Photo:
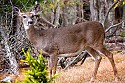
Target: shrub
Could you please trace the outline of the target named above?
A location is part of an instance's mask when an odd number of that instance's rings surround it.
[[[30,70],[26,71],[25,70],[26,76],[26,77],[23,81],[22,83],[50,83],[55,79],[56,75],[55,74],[52,78],[48,78],[48,75],[49,73],[47,69],[47,63],[46,65],[47,59],[46,61],[42,55],[42,54],[41,52],[37,58],[33,58],[30,53],[30,50],[29,50],[26,52],[25,53],[23,49],[24,54],[26,57],[26,59],[22,61],[28,63],[30,66]]]

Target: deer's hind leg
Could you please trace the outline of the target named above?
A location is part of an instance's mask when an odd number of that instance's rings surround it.
[[[106,56],[109,60],[112,66],[114,72],[115,80],[118,81],[119,79],[117,69],[115,65],[114,58],[113,59],[113,54],[109,51],[103,46],[104,47],[99,48],[98,50]]]
[[[84,49],[87,50],[88,53],[94,58],[95,62],[94,73],[93,71],[92,77],[90,81],[90,82],[94,82],[94,80],[95,80],[98,69],[100,63],[102,58],[97,51],[92,48],[88,46]]]

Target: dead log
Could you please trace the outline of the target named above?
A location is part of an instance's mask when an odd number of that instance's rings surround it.
[[[72,61],[68,64],[66,66],[64,69],[66,69],[72,65],[74,65],[81,61],[82,61],[81,64],[82,65],[87,57],[88,55],[87,51],[85,51],[80,54]]]

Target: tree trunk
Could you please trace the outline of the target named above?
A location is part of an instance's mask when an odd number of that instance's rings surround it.
[[[113,8],[116,3],[118,2],[114,3],[114,6],[113,3],[115,1],[111,0],[104,0],[106,1],[102,0],[90,0],[90,4],[91,18],[92,21],[98,21],[103,24],[105,28],[106,28],[112,25],[113,23],[114,25],[115,19],[115,12]]]
[[[122,19],[125,23],[125,5],[123,5],[123,15]]]
[[[114,24],[115,22],[115,12],[114,8],[112,8],[109,13],[107,21],[107,23],[106,27],[108,27]],[[106,2],[107,7],[105,8],[110,8],[112,5],[114,1],[115,0],[107,0],[107,4]]]
[[[19,67],[15,57],[11,52],[10,47],[8,43],[9,42],[7,36],[6,36],[4,28],[5,28],[5,27],[1,25],[0,28],[0,32],[3,39],[3,43],[5,47],[6,54],[6,58],[8,58],[10,63],[10,71],[11,69],[10,73],[18,75],[19,73]]]
[[[67,14],[66,14],[68,11],[68,6],[67,8],[66,3],[62,9],[62,17],[61,21],[62,19],[62,24],[60,25],[65,26],[66,26],[70,23],[68,23]],[[65,3],[65,2],[64,1],[64,3]]]
[[[57,7],[55,11],[55,15],[54,15],[54,25],[57,27],[58,27],[59,24],[59,18],[60,18],[60,7],[57,5]],[[58,4],[58,3],[57,3]]]
[[[80,5],[76,5],[77,9],[76,7],[77,13],[77,19],[76,23],[78,23],[83,22],[84,16],[84,11],[83,13],[84,9],[83,11],[83,4],[82,6]],[[83,1],[81,0],[78,1],[81,3],[83,3]]]
[[[52,9],[51,22],[52,23],[53,23],[57,28],[59,24],[60,12],[60,8],[59,4],[58,6],[59,2],[58,0],[56,1],[57,2],[53,1],[53,4],[54,2],[56,7],[53,9]]]
[[[90,0],[90,7],[91,15],[90,19],[93,21],[99,21],[99,0]]]
[[[100,17],[99,21],[102,23],[103,23],[105,16],[106,10],[105,5],[105,1],[104,0],[100,0],[100,4],[99,2],[100,6],[99,17]]]
[[[64,1],[64,7],[62,9],[62,26],[64,26],[76,24],[77,18],[77,5],[73,2],[71,2],[71,6],[69,6],[68,1],[69,1],[71,0],[68,0]]]
[[[110,8],[111,8],[114,1],[112,0],[108,1],[110,0],[107,0],[106,3],[106,7],[104,8],[108,8],[106,9],[107,11],[105,12],[109,12],[108,16],[106,20],[104,25],[105,29],[106,29],[111,26],[115,24],[115,11],[113,7],[110,11],[107,10]],[[108,35],[114,32],[116,29],[115,28],[117,27],[110,29],[110,31],[106,34]]]

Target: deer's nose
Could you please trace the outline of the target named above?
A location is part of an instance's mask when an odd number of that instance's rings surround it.
[[[28,24],[33,24],[33,21],[29,21]]]

